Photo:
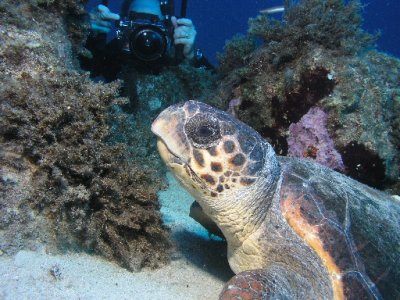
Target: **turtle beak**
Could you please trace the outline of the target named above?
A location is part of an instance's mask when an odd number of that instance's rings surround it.
[[[168,133],[173,133],[176,129],[178,124],[182,118],[181,114],[174,104],[173,105],[162,111],[159,115],[153,122],[151,128],[152,132],[160,138],[162,139],[168,136],[170,134]]]
[[[169,150],[164,142],[159,138],[158,137],[157,144],[157,148],[162,159],[167,165],[171,167],[171,165],[176,163],[179,164],[179,159],[174,155]]]
[[[182,104],[178,104],[169,107],[160,113],[160,114],[153,122],[151,129],[152,131],[158,138],[157,146],[161,156],[164,161],[169,164],[172,162],[176,163],[178,158],[181,162],[187,162],[189,157],[189,147],[188,142],[184,133],[185,112],[182,108]]]

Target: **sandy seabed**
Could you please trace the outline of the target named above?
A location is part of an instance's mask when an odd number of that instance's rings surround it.
[[[64,255],[54,255],[47,253],[43,250],[38,252],[26,251],[21,251],[12,257],[4,255],[0,256],[0,299],[136,299],[175,299],[194,299],[217,299],[220,291],[227,280],[233,275],[227,263],[226,256],[225,244],[217,238],[210,237],[206,230],[189,217],[189,209],[193,200],[190,195],[181,188],[172,175],[167,173],[169,188],[159,193],[164,221],[171,229],[173,240],[175,245],[171,263],[157,270],[142,270],[141,272],[133,273],[101,258],[83,253],[75,253]]]

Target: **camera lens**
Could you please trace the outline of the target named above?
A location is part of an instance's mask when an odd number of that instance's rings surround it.
[[[147,61],[152,61],[158,59],[162,57],[166,49],[167,44],[165,36],[158,31],[152,28],[141,28],[139,31],[133,32],[130,38],[130,48],[133,55],[142,60]]]

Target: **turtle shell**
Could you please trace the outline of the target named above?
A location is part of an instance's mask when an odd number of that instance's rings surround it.
[[[301,237],[304,242],[317,253],[330,275],[335,298],[358,299],[400,299],[400,205],[393,197],[362,184],[334,171],[311,162],[285,157],[279,157],[283,175],[283,179],[280,194],[280,206],[284,217],[296,234]]]

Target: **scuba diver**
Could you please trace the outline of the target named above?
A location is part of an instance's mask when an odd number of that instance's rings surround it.
[[[91,31],[85,47],[90,50],[93,56],[80,58],[82,68],[91,72],[91,77],[95,78],[101,76],[104,81],[109,82],[116,79],[124,66],[131,66],[137,71],[145,73],[156,74],[160,72],[164,66],[177,65],[185,60],[194,67],[202,67],[206,69],[213,69],[213,67],[203,55],[199,49],[195,49],[196,30],[191,20],[185,17],[186,11],[186,1],[182,0],[181,18],[175,18],[174,13],[174,1],[144,0],[125,0],[122,5],[121,12],[122,18],[108,9],[106,1],[94,8],[90,14],[90,21]],[[112,29],[113,22],[117,24],[116,38],[107,44],[107,35]]]

